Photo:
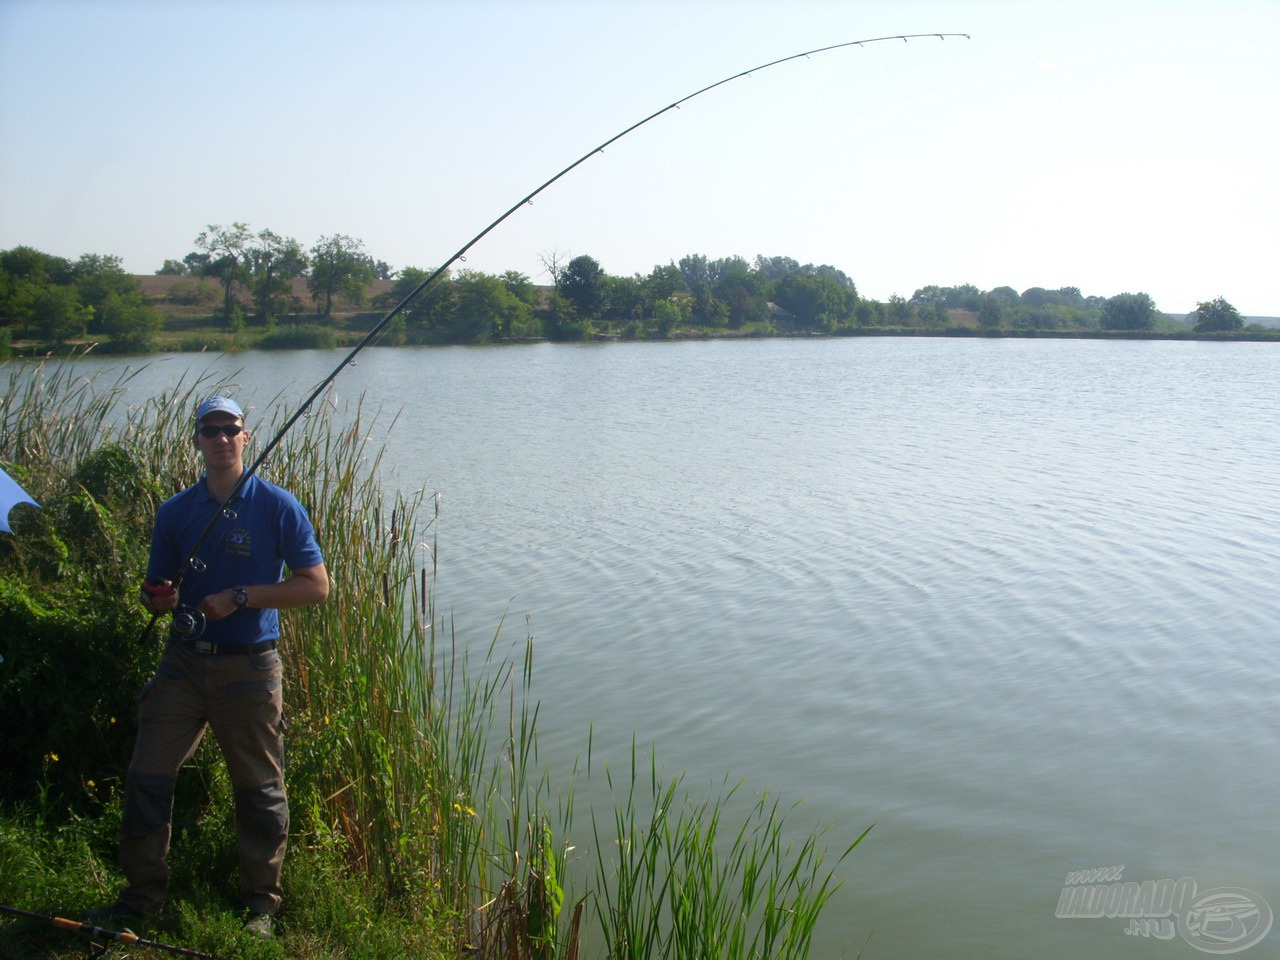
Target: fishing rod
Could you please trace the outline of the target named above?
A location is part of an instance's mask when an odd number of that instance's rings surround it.
[[[207,960],[227,960],[220,956],[142,938],[127,929],[118,931],[107,929],[92,924],[64,918],[36,913],[0,904],[0,911],[24,918],[40,921],[56,927],[85,935],[91,938],[105,938],[109,943],[96,952],[92,953],[87,960],[104,956],[110,942],[159,950],[176,955]]]
[[[438,281],[455,263],[465,260],[465,255],[478,243],[521,208],[532,203],[537,196],[591,158],[647,123],[718,87],[784,63],[839,49],[897,40],[908,42],[913,39],[932,38],[971,38],[967,33],[917,33],[886,36],[837,43],[782,57],[739,72],[707,85],[657,110],[604,141],[553,175],[515,203],[468,241],[385,314],[324,379],[320,381],[248,467],[207,524],[173,583],[175,590],[189,569],[203,569],[203,564],[195,555],[211,534],[219,518],[229,513],[229,506],[246,483],[266,461],[288,432],[347,366],[354,365],[356,356],[367,346],[422,293]],[[203,629],[203,622],[196,611],[183,611],[182,615],[175,615],[175,626],[188,629],[193,634]],[[149,633],[159,614],[154,614],[142,637]]]

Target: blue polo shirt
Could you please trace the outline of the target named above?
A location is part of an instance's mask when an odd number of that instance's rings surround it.
[[[281,582],[286,564],[291,570],[319,565],[323,560],[309,516],[293,494],[255,475],[250,477],[229,507],[234,517],[220,516],[207,539],[196,549],[197,540],[221,504],[209,491],[204,479],[162,504],[156,514],[147,578],[174,580],[193,550],[205,569],[188,568],[178,594],[181,603],[194,608],[204,597],[234,586]],[[208,621],[199,639],[224,644],[250,644],[279,638],[279,611],[272,609],[243,609],[217,621]]]

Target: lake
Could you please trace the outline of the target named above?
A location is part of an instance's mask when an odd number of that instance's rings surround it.
[[[596,762],[625,763],[633,739],[693,786],[735,780],[803,802],[791,817],[799,826],[830,825],[829,846],[838,851],[874,822],[870,836],[839,868],[846,881],[821,920],[813,956],[866,958],[1188,958],[1210,951],[1277,957],[1276,933],[1251,948],[1271,907],[1280,909],[1280,836],[1271,817],[1280,780],[1276,706],[1280,670],[1280,452],[1276,444],[1280,351],[1272,344],[1168,342],[858,338],[369,350],[336,381],[335,393],[401,412],[386,445],[386,469],[400,488],[440,494],[438,603],[470,644],[483,648],[504,616],[511,645],[534,636],[542,762],[564,771],[591,741]],[[297,403],[340,359],[339,352],[154,357],[131,388],[140,396],[190,371],[230,377],[242,401]],[[1226,904],[1233,909],[1183,915],[1173,926],[1116,916],[1057,917],[1069,873],[1122,866],[1106,883],[1193,879],[1197,909]],[[125,366],[125,361],[81,360],[87,370]]]

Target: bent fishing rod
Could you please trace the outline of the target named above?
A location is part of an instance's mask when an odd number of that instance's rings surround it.
[[[644,125],[698,97],[733,81],[781,64],[839,49],[897,40],[906,41],[925,38],[971,38],[967,33],[916,33],[878,37],[832,44],[783,57],[731,75],[701,88],[657,110],[604,141],[553,175],[515,203],[469,240],[385,314],[324,379],[320,381],[292,414],[246,470],[205,527],[173,583],[174,590],[180,585],[188,570],[204,568],[196,555],[211,534],[221,515],[232,516],[230,505],[250,478],[256,473],[299,419],[308,414],[310,407],[347,366],[354,365],[356,356],[379,336],[389,323],[398,316],[420,295],[443,277],[454,264],[465,260],[465,256],[473,247],[524,206],[529,205],[544,191],[596,155]],[[189,622],[192,632],[202,627],[194,620],[194,611],[184,612],[184,624]],[[147,636],[159,615],[154,613],[142,637]]]
[[[114,943],[158,950],[176,955],[207,960],[227,960],[216,955],[142,938],[127,929],[118,931],[70,919],[36,913],[0,904],[0,911],[17,916],[50,924],[55,927],[79,933],[92,938],[101,938]],[[105,956],[107,945],[100,950],[92,954],[89,959]]]

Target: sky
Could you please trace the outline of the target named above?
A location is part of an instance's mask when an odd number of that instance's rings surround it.
[[[0,250],[23,245],[73,259],[86,252],[120,256],[127,271],[144,275],[188,254],[205,227],[242,222],[311,244],[336,233],[354,237],[393,268],[437,266],[549,177],[640,119],[712,83],[781,58],[834,44],[901,34],[969,33],[845,47],[769,67],[715,88],[638,128],[555,183],[475,245],[462,267],[492,273],[517,270],[545,284],[547,260],[589,254],[611,275],[642,273],[685,256],[782,256],[843,269],[865,297],[907,296],[925,285],[1077,287],[1087,296],[1146,291],[1163,311],[1181,315],[1220,295],[1248,316],[1280,316],[1280,0],[772,0],[417,0],[0,0]]]

